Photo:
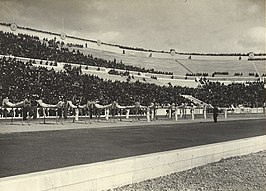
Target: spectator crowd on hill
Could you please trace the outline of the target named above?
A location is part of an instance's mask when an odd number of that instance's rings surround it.
[[[36,95],[46,103],[54,104],[58,102],[60,96],[67,100],[71,100],[75,96],[80,98],[84,104],[88,100],[94,101],[97,100],[102,104],[108,104],[115,101],[122,105],[133,105],[136,101],[144,105],[148,105],[153,102],[155,102],[161,105],[175,103],[180,106],[183,103],[191,104],[191,102],[180,95],[191,95],[207,103],[221,107],[228,107],[232,105],[237,105],[241,104],[245,106],[254,107],[262,106],[265,102],[265,90],[263,82],[243,83],[234,83],[227,85],[222,84],[218,82],[208,82],[197,88],[192,88],[176,86],[159,86],[154,84],[144,83],[138,81],[133,83],[107,80],[105,80],[93,75],[82,74],[80,67],[73,67],[70,65],[66,65],[63,70],[58,72],[41,66],[37,67],[30,62],[24,62],[11,58],[4,57],[0,59],[0,70],[2,75],[0,77],[0,87],[1,93],[0,101],[7,96],[13,102],[18,102],[22,100],[29,94]]]
[[[157,71],[153,69],[148,69],[130,65],[126,65],[122,61],[118,62],[115,58],[113,61],[108,61],[100,58],[94,57],[91,55],[84,55],[81,51],[77,50],[79,49],[70,51],[68,47],[64,43],[63,41],[59,41],[55,38],[50,40],[45,37],[42,41],[36,36],[32,36],[21,34],[16,35],[11,33],[0,31],[0,54],[5,55],[11,55],[21,57],[53,61],[79,64],[110,68],[114,68],[132,71],[135,71],[147,73],[154,73],[159,74],[174,75],[170,72]],[[77,48],[82,48],[81,46]],[[73,46],[77,47],[78,45]]]

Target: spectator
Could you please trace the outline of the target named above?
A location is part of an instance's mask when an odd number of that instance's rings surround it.
[[[121,60],[119,64],[115,58],[113,61],[109,61],[99,58],[94,57],[91,55],[85,55],[78,50],[74,50],[70,51],[67,47],[73,47],[83,48],[83,45],[75,44],[68,43],[66,48],[64,48],[62,42],[56,40],[56,38],[50,40],[46,39],[41,40],[36,36],[32,36],[24,34],[20,34],[16,35],[11,33],[0,31],[0,55],[10,55],[23,57],[36,59],[47,60],[46,65],[48,65],[48,61],[52,61],[49,65],[57,65],[57,62],[76,63],[80,63],[83,65],[88,65],[101,67],[122,69],[125,70],[160,74],[173,75],[173,73],[171,72],[156,71],[153,69],[148,69],[130,65],[124,65]]]
[[[82,74],[79,67],[70,67],[66,66],[65,70],[57,72],[52,69],[48,69],[41,66],[36,67],[29,61],[25,63],[14,58],[4,58],[0,58],[0,70],[2,74],[0,80],[3,83],[0,97],[4,98],[8,96],[12,102],[19,102],[30,92],[37,95],[46,103],[53,104],[57,104],[61,95],[66,100],[71,100],[74,96],[83,97],[80,101],[81,106],[89,100],[93,101],[98,100],[104,104],[110,104],[114,99],[121,105],[134,105],[136,99],[143,105],[148,105],[152,102],[156,102],[160,105],[168,103],[174,103],[178,105],[182,103],[190,104],[190,101],[181,96],[183,94],[189,94],[207,103],[221,107],[228,107],[233,104],[237,105],[241,104],[248,107],[255,107],[262,106],[265,101],[265,90],[263,82],[236,83],[225,85],[218,82],[206,82],[201,86],[196,88],[192,88],[169,85],[170,86],[159,86],[155,84],[143,83],[137,81],[133,83],[107,80],[104,80],[94,75]]]

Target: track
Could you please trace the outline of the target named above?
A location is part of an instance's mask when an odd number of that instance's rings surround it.
[[[20,133],[0,134],[0,177],[3,177],[63,167],[96,162],[138,155],[163,151],[189,147],[249,137],[266,134],[265,118],[260,120],[223,121],[216,124],[210,122],[183,124],[156,125],[150,126],[120,127],[114,127],[95,129],[88,129],[53,131]]]

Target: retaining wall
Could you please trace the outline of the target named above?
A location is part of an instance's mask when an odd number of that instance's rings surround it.
[[[86,191],[107,189],[133,183],[165,175],[172,173],[187,170],[199,166],[218,161],[224,158],[248,154],[254,152],[258,152],[266,149],[266,136],[257,136],[259,137],[248,138],[225,142],[187,148],[138,156],[83,165],[69,167],[28,174],[2,178],[0,180],[0,190],[17,191],[75,191],[79,190]]]

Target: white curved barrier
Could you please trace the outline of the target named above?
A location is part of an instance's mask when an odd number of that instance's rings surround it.
[[[13,108],[20,107],[24,107],[24,101],[19,102],[15,103],[10,102],[9,100],[5,98],[4,100],[3,98],[2,106],[5,107]]]

